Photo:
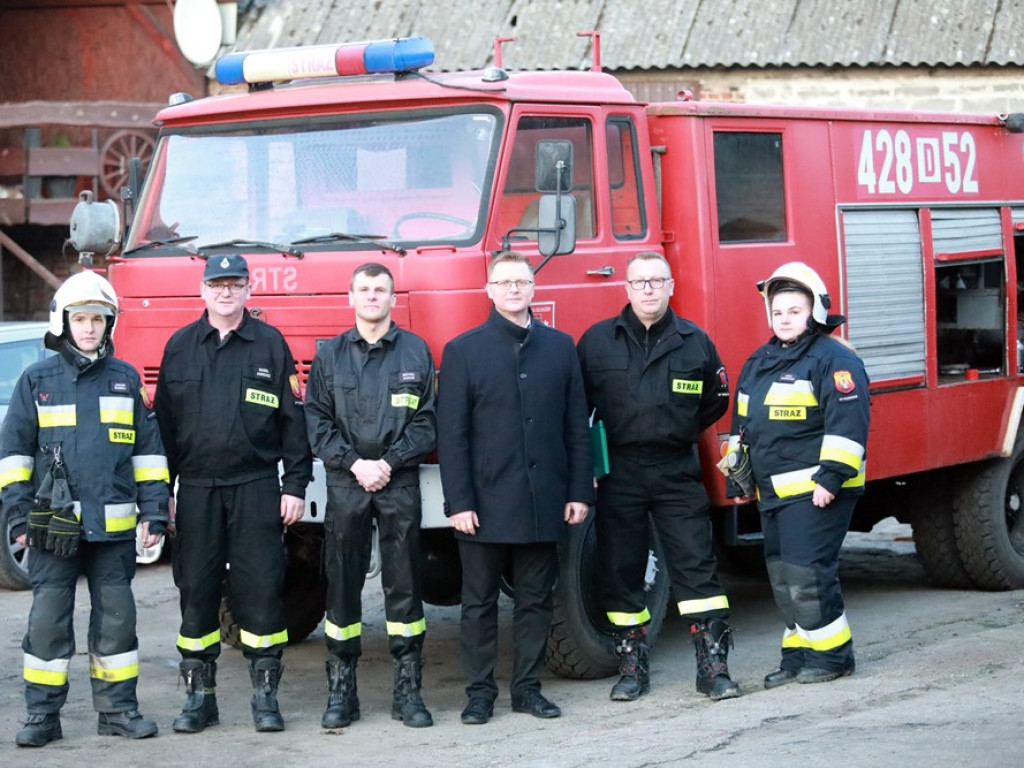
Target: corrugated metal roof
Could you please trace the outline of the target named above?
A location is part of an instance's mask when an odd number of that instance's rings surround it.
[[[265,0],[265,6],[244,15],[234,51],[420,35],[431,38],[436,48],[435,69],[476,69],[493,64],[493,39],[498,36],[517,38],[504,48],[504,64],[508,69],[589,68],[591,61],[591,40],[575,35],[580,31],[600,29],[603,67],[614,70],[666,68],[802,66],[881,66],[1024,65],[1024,0],[643,0],[495,0],[485,3],[456,0],[431,3],[414,0]]]

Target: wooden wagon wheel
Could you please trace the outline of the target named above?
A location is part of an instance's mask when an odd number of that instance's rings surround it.
[[[155,142],[152,136],[142,131],[126,129],[114,132],[104,143],[101,150],[101,186],[106,195],[116,200],[120,198],[122,187],[127,186],[129,179],[129,162],[134,156],[141,160],[141,173],[144,175],[153,157],[155,146]]]

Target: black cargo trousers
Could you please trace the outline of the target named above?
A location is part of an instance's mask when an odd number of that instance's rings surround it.
[[[381,564],[381,581],[385,599],[386,627],[390,654],[396,659],[422,650],[426,626],[423,608],[420,539],[421,501],[417,467],[411,467],[396,473],[384,489],[371,493],[364,490],[351,478],[332,478],[328,486],[327,512],[325,518],[325,570],[328,586],[325,631],[328,652],[338,659],[356,659],[361,655],[362,613],[361,595],[370,561],[373,518],[377,518]]]
[[[288,637],[283,595],[286,559],[280,505],[280,482],[276,476],[233,485],[211,486],[191,485],[179,480],[176,508],[173,572],[175,583],[180,592],[181,624],[177,644],[181,657],[215,661],[220,651],[220,602],[226,571],[228,595],[239,630],[243,655],[251,661],[263,657],[281,658]]]

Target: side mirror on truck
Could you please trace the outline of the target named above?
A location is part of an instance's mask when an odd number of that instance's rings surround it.
[[[86,266],[91,265],[93,255],[107,256],[120,246],[121,234],[121,218],[119,206],[113,200],[93,201],[93,192],[86,190],[81,193],[70,220],[70,243],[80,254],[80,262]]]

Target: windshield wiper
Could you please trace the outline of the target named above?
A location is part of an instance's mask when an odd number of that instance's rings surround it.
[[[232,240],[216,243],[203,245],[199,247],[199,255],[204,255],[206,251],[229,248],[241,250],[256,248],[267,250],[275,251],[285,256],[291,256],[302,259],[305,254],[300,250],[287,245],[264,241],[244,239],[232,239]]]
[[[126,256],[148,250],[169,246],[175,246],[195,240],[199,236],[194,235],[190,236],[183,236],[164,239],[156,239],[136,246],[126,251],[122,252],[121,256]]]
[[[387,241],[379,242],[383,240],[384,235],[335,232],[332,233],[304,238],[293,241],[291,245],[300,245],[323,244],[341,241],[365,243],[374,245],[384,250],[388,250],[404,256],[408,252],[403,248]]]

